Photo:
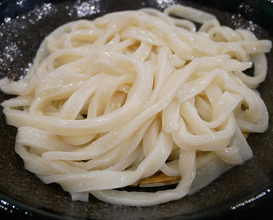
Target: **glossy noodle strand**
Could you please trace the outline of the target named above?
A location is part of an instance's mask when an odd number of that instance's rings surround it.
[[[47,36],[38,50],[32,66],[25,77],[17,81],[11,81],[6,78],[0,80],[0,87],[3,92],[17,96],[1,103],[8,124],[18,127],[15,150],[24,161],[26,169],[34,173],[45,183],[58,183],[71,194],[73,200],[88,201],[89,194],[109,203],[136,206],[149,206],[183,198],[186,194],[192,194],[208,184],[234,165],[241,164],[252,157],[252,152],[244,135],[253,132],[264,132],[268,125],[268,113],[265,105],[255,88],[264,81],[267,73],[267,62],[265,54],[271,50],[271,41],[257,39],[254,34],[246,30],[235,30],[221,25],[215,16],[199,10],[179,5],[172,5],[163,12],[148,8],[135,11],[126,11],[107,14],[92,21],[80,20],[71,22],[59,27]],[[161,171],[167,176],[178,176],[182,178],[174,189],[152,192],[130,192],[116,189],[132,185]],[[245,71],[253,67],[253,76],[246,75]],[[202,25],[198,29],[196,23]]]

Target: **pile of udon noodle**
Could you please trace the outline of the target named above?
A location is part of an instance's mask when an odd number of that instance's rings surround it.
[[[89,193],[101,200],[111,203],[136,206],[148,206],[179,199],[200,189],[205,186],[231,167],[244,162],[253,156],[244,134],[266,131],[268,124],[268,115],[266,107],[255,88],[265,79],[267,72],[267,62],[265,54],[271,50],[271,42],[267,40],[258,40],[249,30],[234,30],[225,26],[221,26],[215,16],[192,8],[176,5],[168,8],[163,12],[152,9],[111,13],[91,21],[85,20],[74,21],[58,28],[46,37],[39,48],[32,66],[25,77],[17,81],[10,81],[6,78],[2,79],[0,85],[3,92],[17,96],[2,103],[8,124],[18,127],[15,150],[24,161],[26,169],[34,173],[45,183],[58,183],[71,194],[73,200],[88,201]],[[129,191],[115,189],[133,185],[159,172],[167,176],[181,178],[175,188],[153,192]],[[243,71],[253,68],[253,75],[248,75]],[[196,23],[200,24],[197,30]]]

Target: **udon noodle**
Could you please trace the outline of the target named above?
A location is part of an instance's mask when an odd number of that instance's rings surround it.
[[[18,81],[11,81],[5,78],[0,81],[1,91],[17,96],[1,103],[8,124],[18,127],[15,150],[23,160],[26,169],[35,174],[46,184],[57,183],[71,194],[73,200],[88,201],[89,194],[109,203],[136,206],[149,206],[179,199],[204,187],[234,165],[241,164],[252,157],[252,151],[246,140],[244,133],[263,132],[268,128],[268,113],[265,105],[255,88],[265,79],[267,72],[267,62],[265,54],[271,50],[271,41],[258,39],[248,30],[234,29],[221,25],[215,16],[192,8],[177,5],[166,8],[164,12],[147,8],[135,11],[124,11],[107,14],[92,21],[80,20],[64,24],[47,36],[38,50],[32,66],[26,75]],[[161,171],[167,176],[182,176],[175,188],[153,192],[115,190],[134,184]],[[246,69],[253,69],[253,75],[246,74]]]

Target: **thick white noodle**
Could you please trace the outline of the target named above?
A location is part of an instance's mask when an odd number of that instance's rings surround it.
[[[6,78],[0,80],[0,87],[3,92],[18,96],[2,102],[8,124],[18,127],[15,150],[24,161],[26,169],[34,173],[45,183],[58,183],[71,194],[73,200],[88,201],[89,193],[104,201],[117,204],[137,206],[150,206],[181,198],[204,187],[232,166],[243,163],[252,157],[252,152],[242,132],[262,132],[266,130],[268,125],[268,114],[264,102],[254,89],[265,79],[267,72],[267,63],[265,54],[271,50],[271,42],[267,40],[259,40],[247,30],[235,30],[221,25],[215,16],[196,9],[176,5],[168,8],[163,13],[154,9],[117,12],[105,15],[92,21],[82,20],[71,22],[60,27],[47,36],[38,50],[33,64],[26,76],[18,81],[10,81]],[[181,176],[181,180],[175,189],[151,193],[119,191],[114,190],[130,185],[160,171],[169,176]],[[245,71],[254,66],[253,76],[246,75]],[[197,28],[194,22],[201,23],[201,28]]]

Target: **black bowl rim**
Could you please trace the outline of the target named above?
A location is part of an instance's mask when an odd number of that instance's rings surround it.
[[[171,217],[166,219],[176,220],[182,218],[186,220],[193,219],[208,219],[206,218],[215,219],[231,219],[229,218],[237,219],[241,219],[242,216],[246,217],[250,213],[254,210],[258,208],[266,203],[273,201],[273,181],[271,181],[260,187],[247,196],[241,197],[241,196],[234,198],[228,200],[215,206],[200,210],[193,213]],[[51,210],[48,210],[38,207],[31,206],[30,204],[26,204],[18,198],[14,197],[11,197],[4,192],[0,190],[0,211],[1,207],[4,215],[8,215],[12,217],[16,217],[19,219],[25,218],[38,219],[62,219],[66,217],[55,212],[54,214]],[[87,217],[83,218],[78,216],[69,216],[69,219],[86,219],[93,220]],[[261,213],[261,217],[264,213]],[[1,217],[1,211],[0,214]]]

